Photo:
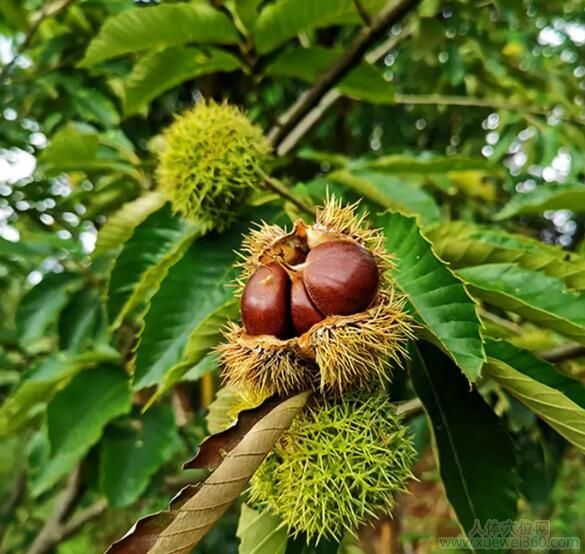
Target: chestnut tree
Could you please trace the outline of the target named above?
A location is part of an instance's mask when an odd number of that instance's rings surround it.
[[[548,520],[548,534],[585,540],[582,484],[574,483],[584,468],[585,422],[585,1],[571,0],[1,0],[0,17],[0,553],[221,553],[262,554],[393,551],[427,551],[441,539],[461,537],[460,548],[483,550],[477,535],[503,541],[499,551],[508,551],[519,520]]]

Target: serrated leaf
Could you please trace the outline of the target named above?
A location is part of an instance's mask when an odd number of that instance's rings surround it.
[[[585,344],[585,293],[577,292],[568,289],[561,280],[536,272],[523,269],[514,264],[489,264],[462,269],[458,273],[467,282],[476,296],[497,306],[516,313],[528,320]]]
[[[265,70],[267,75],[299,79],[308,83],[313,83],[317,78],[331,67],[343,54],[343,49],[331,49],[315,46],[314,47],[300,48],[286,51],[276,58]],[[363,61],[343,79],[337,87],[342,94],[357,100],[362,100],[373,103],[390,104],[394,102],[394,87],[384,79],[383,74],[376,66]]]
[[[133,504],[145,490],[149,483],[153,474],[179,451],[181,447],[173,412],[169,406],[161,405],[155,407],[142,416],[140,420],[130,420],[111,427],[107,430],[101,445],[100,464],[100,477],[101,487],[111,507],[123,507]]]
[[[585,409],[585,387],[582,382],[559,372],[555,366],[532,353],[517,347],[506,341],[488,338],[485,343],[486,355],[490,358],[499,360],[517,369],[526,376],[547,386],[555,389],[580,406]]]
[[[125,115],[133,115],[148,107],[149,103],[164,92],[188,80],[207,74],[221,72],[230,72],[241,68],[241,64],[237,57],[229,53],[216,48],[202,48],[176,47],[163,50],[149,55],[138,61],[128,79],[125,88]]]
[[[500,350],[498,354],[502,359],[497,359],[490,356],[484,367],[484,375],[496,381],[506,390],[553,428],[568,441],[577,447],[580,451],[585,452],[585,410],[562,392],[532,377],[542,378],[542,375],[533,373],[529,375],[525,368],[511,365],[515,360],[514,356],[509,358]]]
[[[186,373],[181,378],[182,381],[187,381],[194,382],[198,381],[202,376],[212,372],[217,371],[219,363],[216,353],[210,353],[199,362],[192,367],[188,369]]]
[[[446,493],[463,531],[469,534],[477,519],[483,528],[488,520],[514,520],[517,514],[518,478],[513,444],[499,419],[478,393],[469,389],[469,384],[446,355],[428,343],[421,342],[413,349],[411,374],[414,387],[423,404],[433,429],[434,447]]]
[[[353,0],[321,0],[317,3],[313,0],[281,0],[265,7],[261,12],[256,22],[254,36],[257,50],[262,54],[269,52],[284,42],[302,32],[333,25],[351,23],[363,23]],[[362,5],[368,13],[375,14],[385,5],[386,0],[362,0]]]
[[[203,43],[234,44],[239,40],[237,31],[227,16],[204,2],[194,2],[179,4],[166,4],[144,8],[136,8],[122,12],[107,19],[100,31],[90,44],[81,65],[86,67],[122,55],[147,49],[160,49],[190,43]]]
[[[239,391],[232,385],[228,384],[217,391],[215,400],[208,406],[208,412],[206,416],[207,427],[209,434],[217,434],[225,430],[231,426],[238,420],[234,413],[235,408],[242,403],[242,397]]]
[[[179,262],[171,267],[158,292],[151,301],[150,308],[146,315],[135,362],[135,389],[160,384],[168,371],[181,361],[190,338],[198,327],[216,310],[228,301],[233,293],[229,285],[234,276],[235,249],[239,246],[244,226],[237,226],[222,234],[209,234],[195,241]]]
[[[273,515],[267,509],[260,512],[251,508],[244,503],[241,507],[241,511],[237,529],[236,535],[240,540],[238,551],[239,554],[285,554],[288,540],[288,535],[286,527],[278,516]]]
[[[182,219],[173,215],[170,206],[166,206],[148,216],[134,231],[132,235],[126,242],[115,263],[110,276],[107,307],[109,319],[114,327],[119,326],[126,315],[140,303],[148,300],[164,277],[169,268],[182,254],[197,233],[197,229]]]
[[[477,170],[484,170],[496,173],[500,171],[488,162],[479,158],[472,158],[464,156],[416,156],[398,154],[394,155],[381,156],[370,161],[359,162],[359,169],[368,169],[379,172],[398,174],[441,174],[452,171]]]
[[[461,221],[455,221],[424,230],[432,243],[435,251],[441,258],[447,261],[455,268],[467,267],[489,263],[514,262],[526,269],[542,272],[548,275],[562,279],[568,287],[577,290],[585,290],[585,257],[576,253],[567,251],[559,247],[549,245],[528,237]]]
[[[417,319],[426,326],[461,369],[468,379],[473,382],[478,378],[485,356],[480,331],[480,324],[475,304],[467,292],[463,284],[434,254],[430,244],[422,234],[414,219],[398,214],[386,213],[377,220],[377,224],[383,228],[386,239],[386,247],[396,258],[396,270],[392,273],[399,286],[405,293]]]
[[[107,361],[113,361],[118,355],[114,352],[96,352],[77,356],[73,356],[62,353],[51,355],[38,364],[23,380],[16,390],[6,399],[0,407],[0,437],[14,433],[20,430],[33,418],[41,412],[57,391],[64,387],[73,376],[85,368]]]
[[[547,184],[538,187],[532,191],[524,193],[519,193],[513,196],[511,200],[494,217],[495,220],[501,220],[520,215],[536,215],[541,214],[546,210],[552,210],[567,209],[577,213],[585,212],[585,184]]]
[[[198,364],[222,339],[222,329],[229,320],[237,318],[239,313],[239,303],[235,300],[230,300],[213,311],[198,324],[189,337],[183,351],[180,362],[169,369],[148,405],[159,398],[181,380],[185,373]]]
[[[47,410],[47,426],[49,439],[51,446],[51,457],[32,487],[32,495],[37,496],[46,491],[72,470],[75,465],[100,438],[105,425],[117,416],[127,413],[131,407],[131,397],[129,388],[128,377],[120,367],[103,366],[98,369],[80,373],[62,390],[56,394],[49,404]]]
[[[59,345],[62,350],[81,352],[90,350],[99,342],[107,343],[107,322],[101,296],[93,289],[84,289],[75,293],[66,307],[61,313],[58,324],[59,332]]]
[[[328,174],[327,179],[340,184],[386,209],[391,209],[407,215],[420,216],[420,224],[428,224],[440,219],[440,210],[432,196],[422,189],[396,177],[380,173],[364,170],[357,170],[353,172],[342,170]]]
[[[83,278],[79,275],[66,273],[46,275],[43,280],[24,295],[19,304],[16,315],[17,334],[22,345],[28,349],[47,334],[50,327],[57,322],[59,315],[69,300],[72,293],[83,285]]]
[[[121,247],[132,235],[135,228],[139,225],[151,214],[161,208],[165,202],[164,196],[158,190],[146,193],[132,201],[125,204],[115,213],[109,216],[105,224],[101,227],[99,231],[95,248],[92,254],[94,258]]]
[[[301,393],[281,403],[259,421],[233,450],[227,454],[224,460],[206,481],[197,486],[186,487],[170,506],[170,510],[143,519],[138,522],[131,533],[110,547],[107,554],[121,554],[131,551],[135,554],[167,554],[171,551],[175,554],[189,554],[207,532],[228,509],[284,431],[288,429],[293,420],[306,403],[310,393]]]

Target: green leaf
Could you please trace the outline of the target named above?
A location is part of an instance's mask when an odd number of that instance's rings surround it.
[[[365,170],[357,170],[353,172],[342,170],[328,174],[327,179],[340,184],[386,209],[390,209],[408,215],[420,216],[421,224],[428,224],[440,218],[440,210],[433,197],[421,188],[413,185],[406,181],[397,177]]]
[[[241,507],[241,511],[236,534],[240,541],[238,552],[240,554],[285,554],[288,540],[288,535],[287,530],[278,516],[273,515],[267,510],[260,512],[249,507],[244,503]]]
[[[358,24],[363,23],[353,0],[321,0],[317,3],[313,0],[282,0],[265,6],[257,20],[254,35],[257,49],[261,54],[265,54],[291,38],[302,32],[333,25],[351,23]],[[386,4],[386,0],[362,0],[362,5],[368,13],[375,14]]]
[[[446,493],[463,531],[469,534],[477,519],[482,527],[490,520],[514,520],[517,512],[518,482],[513,444],[499,419],[478,393],[469,389],[469,384],[446,355],[428,343],[421,342],[414,348],[411,373],[413,385],[422,402],[433,429],[434,447]]]
[[[139,225],[151,214],[161,208],[165,202],[164,196],[158,190],[146,193],[132,201],[126,203],[116,212],[107,218],[106,222],[101,228],[99,232],[95,248],[92,254],[94,258],[121,247],[132,235],[135,228]]]
[[[99,342],[107,343],[107,322],[101,296],[93,289],[83,289],[73,295],[69,304],[62,312],[59,322],[60,349],[80,352],[86,351],[92,348]]]
[[[490,170],[493,172],[497,172],[501,171],[483,159],[466,157],[457,155],[449,156],[433,156],[427,155],[421,156],[417,156],[397,154],[393,155],[383,156],[370,161],[361,162],[357,167],[385,173],[400,174],[441,174],[452,171],[483,170]]]
[[[258,9],[263,0],[235,0],[235,12],[244,26],[249,31],[253,31],[255,27],[258,16]]]
[[[9,25],[20,31],[26,31],[28,26],[27,17],[27,11],[26,9],[19,0],[4,0],[0,5],[0,13]]]
[[[232,295],[232,289],[228,286],[234,275],[235,250],[239,245],[244,227],[238,226],[225,233],[206,235],[195,242],[179,262],[172,267],[152,300],[145,322],[136,357],[135,390],[161,383],[167,372],[181,361],[190,338],[194,332],[212,313],[223,305]]]
[[[69,300],[72,293],[83,285],[83,279],[78,275],[66,273],[60,274],[47,274],[42,281],[30,290],[21,300],[16,315],[16,324],[19,340],[24,347],[30,349],[33,344],[43,338],[48,332],[50,327],[55,324],[61,312]]]
[[[184,347],[180,362],[169,369],[165,374],[164,379],[151,399],[149,405],[181,381],[184,375],[205,358],[205,357],[222,339],[222,329],[229,320],[238,318],[239,312],[239,303],[235,300],[229,300],[210,313],[194,328]],[[201,368],[203,372],[199,376],[209,373],[205,368]],[[195,377],[191,374],[191,380]]]
[[[490,356],[484,367],[484,375],[498,382],[502,387],[526,406],[567,440],[585,453],[585,410],[562,392],[546,383],[556,384],[557,380],[554,376],[554,383],[550,382],[551,378],[544,380],[541,372],[535,372],[533,368],[528,368],[512,365],[519,358],[514,356],[507,357],[505,350],[501,349],[495,352],[503,359],[497,359]]]
[[[526,269],[542,272],[548,275],[562,279],[568,287],[577,290],[585,290],[585,259],[582,255],[564,250],[559,247],[545,244],[525,236],[460,221],[455,221],[435,226],[425,230],[427,237],[432,241],[434,250],[441,258],[447,261],[455,268],[502,262],[514,262]]]
[[[343,49],[330,49],[314,46],[316,47],[300,48],[285,51],[265,69],[267,75],[299,79],[308,83],[313,83],[317,77],[329,69],[343,54]],[[390,104],[394,102],[394,87],[385,80],[381,71],[373,65],[363,61],[345,77],[337,87],[341,93],[348,97],[373,103]]]
[[[188,80],[211,73],[234,71],[241,68],[241,64],[237,57],[220,49],[212,48],[205,49],[184,47],[175,47],[153,53],[139,60],[128,79],[125,89],[125,115],[132,115],[138,113],[148,107],[149,103],[164,92]]]
[[[462,269],[458,273],[470,286],[475,295],[499,307],[516,313],[528,320],[585,344],[585,294],[569,290],[561,280],[536,272],[523,269],[514,264],[489,264]]]
[[[4,402],[0,407],[0,437],[15,433],[28,424],[30,420],[42,412],[47,402],[49,402],[55,393],[66,385],[71,378],[80,371],[101,362],[112,361],[117,357],[117,353],[99,352],[74,356],[61,353],[52,355],[42,361],[25,376],[22,382],[18,387]]]
[[[488,338],[485,343],[486,355],[490,358],[501,361],[516,369],[531,379],[555,389],[580,406],[585,409],[585,388],[582,382],[578,380],[565,375],[557,370],[555,366],[530,352],[517,347],[508,342]]]
[[[32,496],[37,496],[48,490],[72,469],[101,437],[103,429],[107,423],[116,417],[127,413],[131,407],[131,398],[128,377],[120,367],[103,366],[97,369],[80,373],[62,390],[58,392],[48,406],[47,413],[47,424],[49,440],[51,445],[51,457],[32,487]]]
[[[398,214],[386,213],[378,219],[377,224],[383,228],[386,239],[386,247],[396,258],[396,270],[392,273],[400,287],[405,293],[417,319],[426,326],[471,382],[478,378],[485,356],[480,333],[480,324],[475,304],[467,292],[462,282],[435,256],[429,243],[422,234],[414,219]]]
[[[127,420],[107,429],[101,446],[100,469],[100,483],[111,507],[129,506],[137,500],[147,487],[153,474],[179,451],[181,447],[173,412],[169,406],[159,405],[143,415],[140,420]]]
[[[166,4],[144,8],[135,8],[110,17],[90,44],[81,65],[86,67],[121,55],[148,49],[162,49],[189,43],[204,43],[235,44],[238,40],[238,33],[228,17],[223,13],[214,9],[205,2],[194,2],[179,4]]]
[[[495,215],[494,219],[501,220],[520,215],[539,215],[546,210],[552,210],[567,209],[577,213],[581,213],[585,212],[585,185],[581,184],[549,184],[542,185],[530,192],[517,194]]]
[[[39,170],[49,177],[57,176],[62,173],[75,172],[89,173],[96,172],[116,172],[126,174],[135,178],[139,178],[139,174],[128,157],[104,136],[85,128],[81,129],[72,125],[68,125],[57,132],[51,139],[49,146],[43,150],[39,157]]]
[[[234,424],[237,420],[235,413],[235,409],[242,404],[242,397],[240,392],[232,385],[228,384],[217,391],[215,400],[208,406],[208,412],[206,417],[207,427],[209,434],[214,435],[224,431]]]
[[[115,263],[110,276],[107,309],[109,319],[113,327],[118,327],[126,315],[141,302],[148,301],[148,297],[152,295],[165,275],[171,264],[175,262],[189,245],[198,230],[181,218],[174,216],[168,204],[161,209],[147,217],[143,223],[136,227],[132,235],[126,242]]]
[[[27,258],[31,257],[35,258],[39,257],[42,258],[50,255],[54,253],[56,250],[49,245],[35,242],[27,239],[23,240],[22,239],[16,242],[10,241],[0,237],[0,257],[19,258]]]

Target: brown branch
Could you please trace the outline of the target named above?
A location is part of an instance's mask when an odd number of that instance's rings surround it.
[[[320,102],[322,98],[342,80],[362,59],[364,55],[371,46],[377,40],[385,33],[386,29],[399,22],[402,18],[419,4],[421,0],[391,0],[376,17],[372,18],[370,26],[361,30],[338,61],[316,81],[312,88],[302,95],[300,99],[283,115],[278,124],[269,134],[269,139],[275,149],[279,146],[302,119]]]
[[[32,23],[27,32],[24,39],[19,48],[15,50],[13,58],[0,69],[0,82],[9,76],[18,58],[29,46],[36,35],[42,23],[48,18],[56,15],[68,8],[76,0],[57,0],[56,2],[50,3],[46,3],[43,7],[33,18]]]
[[[544,359],[552,363],[558,363],[580,357],[585,356],[585,346],[571,342],[570,344],[561,346],[542,353],[539,355]]]
[[[324,95],[320,102],[304,116],[301,120],[280,144],[277,150],[278,155],[284,155],[294,148],[299,141],[320,120],[323,115],[342,95],[338,89],[332,89]],[[375,64],[388,54],[399,42],[411,34],[412,27],[406,27],[398,36],[392,36],[368,53],[365,57],[365,61],[371,64]]]
[[[55,543],[55,545],[72,536],[87,523],[101,516],[106,510],[108,506],[106,499],[101,499],[92,504],[75,515],[65,524],[61,527],[59,535]]]
[[[428,95],[410,95],[396,94],[394,100],[395,104],[408,105],[455,106],[483,108],[521,113],[527,117],[532,116],[547,117],[552,112],[552,108],[548,107],[542,108],[535,106],[525,105],[488,99],[462,96]],[[561,115],[560,120],[578,125],[585,125],[585,120],[573,117],[562,117]]]
[[[403,416],[406,420],[422,412],[423,408],[422,401],[418,398],[414,398],[412,399],[398,404],[396,410],[397,414]]]
[[[370,15],[367,11],[363,5],[361,0],[353,0],[355,8],[365,25],[370,26],[371,24],[371,19]]]
[[[264,182],[264,186],[269,190],[277,194],[294,205],[303,212],[311,216],[315,215],[314,209],[292,194],[286,186],[278,180],[265,174],[262,175]]]
[[[26,554],[45,554],[57,543],[62,521],[71,510],[78,498],[81,480],[81,467],[77,466],[70,475],[64,489],[55,502],[54,510],[28,550]]]

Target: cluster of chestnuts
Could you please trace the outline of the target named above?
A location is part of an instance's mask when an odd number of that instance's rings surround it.
[[[283,339],[301,335],[329,316],[349,316],[365,310],[371,305],[377,293],[379,281],[379,271],[373,256],[366,248],[350,240],[334,239],[320,244],[309,251],[304,261],[297,265],[286,265],[282,262],[272,262],[257,269],[247,282],[241,300],[241,315],[246,330],[249,335],[270,335]]]
[[[357,215],[357,206],[343,206],[332,197],[316,214],[316,221],[312,226],[298,220],[290,233],[275,225],[263,225],[244,240],[243,277],[241,283],[241,313],[243,326],[233,323],[228,326],[225,343],[219,347],[220,359],[226,379],[242,388],[266,394],[289,394],[309,388],[341,392],[369,386],[373,381],[384,381],[390,377],[391,363],[403,357],[405,341],[411,334],[410,321],[403,309],[404,299],[395,290],[388,276],[392,261],[385,249],[381,232],[368,227],[363,216]]]

